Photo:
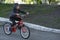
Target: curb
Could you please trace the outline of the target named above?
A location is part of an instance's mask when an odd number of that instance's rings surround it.
[[[24,24],[31,28],[38,30],[50,32],[56,33],[60,33],[60,30],[59,29],[55,29],[42,26],[30,23],[23,22],[26,23]]]
[[[24,24],[30,28],[32,28],[38,30],[45,31],[49,32],[60,33],[60,30],[59,29],[55,29],[42,26],[30,23],[24,22]],[[3,22],[10,22],[8,18],[6,18],[0,17],[0,21]]]

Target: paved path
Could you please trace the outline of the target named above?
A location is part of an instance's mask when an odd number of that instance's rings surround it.
[[[20,35],[18,30],[16,33],[12,33],[12,34],[8,36],[4,34],[3,29],[1,26],[0,31],[0,40],[60,40],[60,34],[53,33],[40,31],[39,30],[31,29],[30,28],[31,34],[30,36],[29,39],[23,39]]]

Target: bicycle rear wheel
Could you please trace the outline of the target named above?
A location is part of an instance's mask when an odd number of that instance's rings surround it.
[[[22,37],[22,38],[27,39],[28,39],[30,35],[30,31],[28,27],[24,25],[22,28],[21,26],[20,33]]]
[[[11,27],[11,23],[6,22],[3,26],[4,33],[7,35],[10,35],[12,32]]]

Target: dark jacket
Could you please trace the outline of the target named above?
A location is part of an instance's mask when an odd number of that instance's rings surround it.
[[[21,13],[25,14],[27,13],[19,9],[18,11],[16,8],[18,5],[19,4],[15,4],[12,12],[10,16],[15,15],[17,13]]]

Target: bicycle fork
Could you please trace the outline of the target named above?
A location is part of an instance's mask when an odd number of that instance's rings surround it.
[[[23,20],[22,20],[18,22],[18,24],[21,28],[23,25]]]

